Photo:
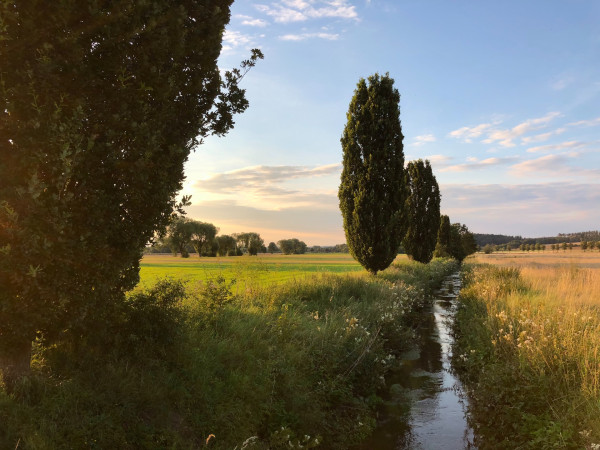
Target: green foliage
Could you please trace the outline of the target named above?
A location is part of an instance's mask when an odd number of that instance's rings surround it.
[[[420,160],[408,162],[406,178],[408,188],[407,209],[408,227],[403,241],[403,246],[407,254],[413,259],[422,263],[428,263],[432,259],[440,226],[440,190],[429,161]]]
[[[224,235],[218,236],[216,238],[218,245],[218,256],[235,256],[236,244],[236,239],[229,235]],[[230,255],[231,252],[234,255]]]
[[[262,251],[264,246],[264,240],[260,236],[260,234],[253,232],[245,232],[241,233],[234,233],[232,236],[236,239],[238,248],[243,252],[245,251],[250,255],[257,255],[259,251]]]
[[[306,243],[295,238],[290,239],[286,239],[278,241],[279,247],[282,253],[286,255],[295,254],[305,254],[307,247]]]
[[[394,81],[387,73],[384,77],[376,74],[369,77],[367,81],[360,79],[349,106],[346,123],[341,140],[343,155],[343,169],[338,194],[348,246],[353,257],[371,273],[375,273],[388,267],[396,256],[406,229],[405,203],[407,196],[405,182],[403,144],[399,107],[400,95],[393,85]]]
[[[451,234],[450,233],[450,221],[449,216],[445,215],[440,215],[440,223],[437,238],[436,246],[434,252],[434,257],[450,257],[449,251]]]
[[[218,244],[214,239],[219,229],[212,224],[198,221],[193,221],[192,226],[191,243],[198,254],[198,256],[204,255],[211,256],[215,256],[218,249]],[[216,243],[216,249],[214,247]]]
[[[272,254],[272,253],[276,253],[280,251],[280,250],[274,242],[270,242],[268,245],[267,250],[268,252]]]
[[[120,338],[109,341],[103,351],[73,354],[71,347],[62,343],[53,346],[35,345],[33,376],[23,380],[14,394],[8,395],[0,389],[0,448],[22,448],[116,448],[123,449],[202,448],[211,433],[210,447],[217,449],[248,448],[291,448],[317,445],[329,449],[349,449],[373,430],[380,378],[393,369],[394,356],[412,343],[412,326],[416,326],[420,308],[428,304],[429,288],[455,268],[454,262],[437,260],[428,265],[409,262],[392,267],[376,277],[326,275],[254,292],[224,306],[216,316],[199,291],[190,286],[182,299],[182,284],[166,281],[129,299],[122,326],[115,332]],[[129,338],[132,333],[141,339]]]
[[[471,254],[477,252],[477,246],[473,234],[468,229],[466,225],[458,223],[450,225],[450,240],[448,250],[450,256],[460,261],[462,261]]]
[[[30,358],[26,350],[37,335],[49,340],[67,332],[76,339],[103,326],[113,316],[115,307],[138,282],[139,261],[144,247],[167,224],[174,210],[184,205],[175,200],[184,179],[183,166],[191,150],[210,135],[224,135],[234,126],[233,115],[244,111],[249,105],[238,82],[262,55],[258,50],[240,68],[221,75],[217,62],[232,0],[125,1],[117,5],[93,0],[17,1],[0,2],[0,181],[0,247],[4,253],[0,261],[0,322],[2,326],[1,347],[18,358]]]
[[[224,276],[220,274],[213,279],[207,280],[203,289],[201,295],[205,303],[206,308],[215,316],[220,314],[225,306],[232,303],[234,301],[235,297],[232,291],[232,286],[236,283],[235,279],[226,280]]]

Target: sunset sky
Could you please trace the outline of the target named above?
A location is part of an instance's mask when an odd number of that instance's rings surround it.
[[[311,245],[332,245],[345,241],[337,197],[342,157],[340,139],[346,120],[346,111],[359,78],[388,71],[401,95],[400,107],[406,160],[429,158],[442,192],[442,212],[476,232],[520,235],[527,237],[600,229],[600,0],[475,1],[359,0],[235,0],[231,20],[224,37],[220,66],[224,69],[235,67],[257,46],[266,56],[242,81],[251,107],[237,119],[235,129],[223,138],[211,137],[191,156],[186,168],[187,180],[182,193],[193,195],[188,216],[213,223],[224,233],[258,231],[267,242],[296,237]]]

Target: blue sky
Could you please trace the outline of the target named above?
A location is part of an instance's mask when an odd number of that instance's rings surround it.
[[[243,80],[251,108],[236,119],[235,129],[223,138],[210,138],[192,154],[186,168],[187,180],[182,193],[193,194],[188,216],[213,223],[224,233],[258,230],[267,243],[295,236],[313,246],[345,242],[337,198],[342,155],[339,139],[346,121],[346,112],[358,79],[376,73],[389,73],[401,95],[400,107],[406,160],[429,158],[442,192],[442,211],[454,222],[465,223],[474,232],[535,236],[600,229],[600,2],[596,0],[485,1],[365,0],[236,0],[232,7],[232,18],[224,37],[220,66],[225,69],[237,66],[253,47],[260,48],[266,56]]]

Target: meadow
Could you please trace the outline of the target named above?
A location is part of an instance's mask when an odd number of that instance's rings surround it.
[[[158,449],[169,448],[260,449],[319,448],[346,449],[368,436],[374,430],[381,392],[398,356],[415,344],[415,328],[421,324],[432,293],[446,275],[458,269],[454,260],[435,260],[426,265],[402,259],[375,277],[357,268],[348,255],[265,256],[261,257],[183,259],[166,256],[145,258],[142,262],[142,285],[133,292],[111,323],[101,323],[91,338],[74,345],[66,342],[48,346],[41,340],[35,344],[31,376],[24,378],[10,394],[0,388],[0,448],[39,449],[81,448]]]
[[[161,278],[168,277],[189,281],[204,281],[212,279],[219,275],[236,280],[235,286],[236,290],[302,280],[317,274],[326,274],[359,273],[365,271],[349,254],[336,253],[332,254],[304,254],[298,255],[264,254],[253,256],[219,257],[198,257],[193,254],[188,258],[175,257],[167,254],[145,254],[140,263],[140,287],[149,287]],[[395,262],[408,261],[405,255],[399,255]]]
[[[479,448],[574,448],[600,449],[600,253],[580,250],[561,252],[507,252],[474,255],[464,271],[465,286],[461,292],[461,304],[456,327],[457,343],[454,353],[454,364],[470,391],[472,420],[479,442]]]

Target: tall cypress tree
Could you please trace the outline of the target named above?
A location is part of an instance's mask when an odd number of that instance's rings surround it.
[[[348,247],[354,258],[366,269],[373,274],[388,267],[395,258],[406,229],[405,201],[406,195],[403,148],[399,106],[400,95],[393,85],[394,81],[387,73],[384,77],[376,74],[359,81],[347,113],[347,121],[341,140],[343,152],[343,169],[338,193]]]
[[[450,243],[450,231],[451,227],[450,223],[449,216],[445,215],[441,215],[440,220],[440,224],[438,233],[436,246],[434,252],[434,257],[449,257],[450,255],[449,249]]]
[[[420,160],[408,162],[406,177],[408,189],[407,207],[408,229],[403,241],[403,245],[406,252],[412,259],[426,264],[432,259],[440,224],[440,190],[429,161]]]

